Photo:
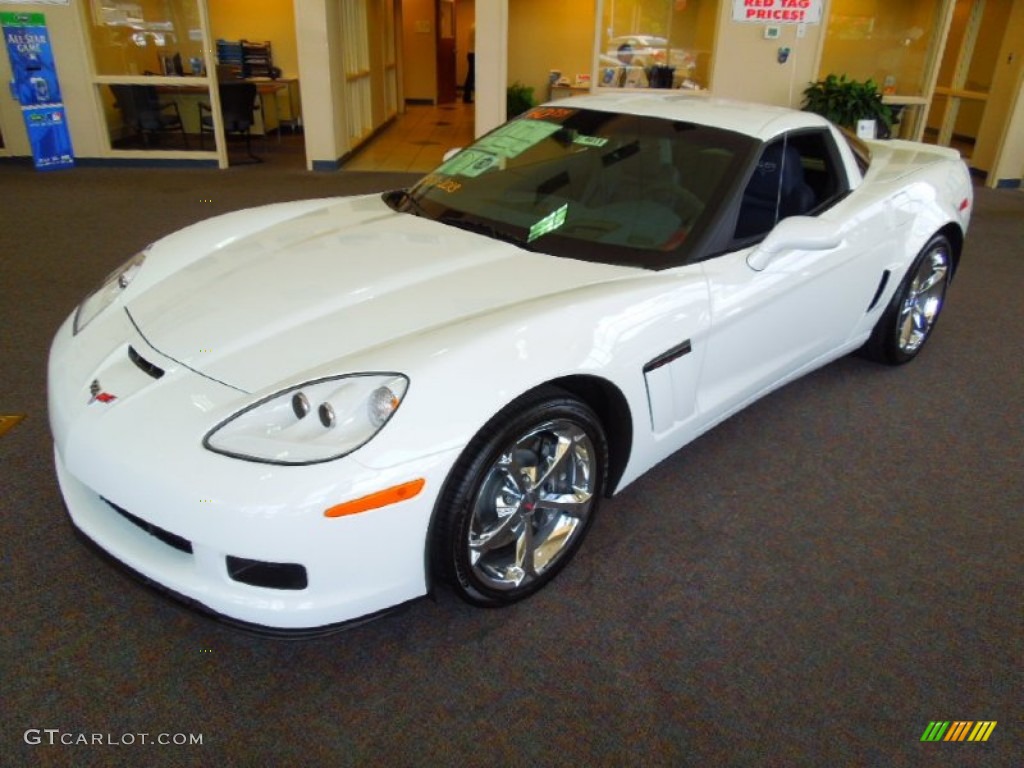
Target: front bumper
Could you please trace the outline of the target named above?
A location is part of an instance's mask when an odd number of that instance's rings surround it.
[[[104,324],[119,323],[116,334],[102,327],[91,340],[72,339],[69,322],[58,332],[50,354],[49,399],[57,476],[73,524],[92,542],[147,580],[228,619],[270,629],[299,630],[327,627],[374,614],[426,594],[425,547],[431,512],[455,453],[449,451],[412,459],[384,469],[373,468],[351,456],[321,465],[290,467],[257,464],[217,455],[201,447],[202,436],[223,414],[250,396],[190,371],[151,349],[122,313],[120,318],[104,318]],[[423,491],[413,499],[348,517],[326,518],[323,511],[337,504],[418,477],[426,481]],[[156,381],[128,357],[128,345],[166,373]],[[90,399],[89,384],[97,380],[117,398],[107,402]],[[91,357],[86,350],[98,346],[107,353]],[[106,336],[120,339],[113,344],[94,343]]]

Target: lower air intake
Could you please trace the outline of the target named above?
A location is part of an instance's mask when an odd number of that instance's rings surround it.
[[[283,590],[302,590],[308,586],[307,572],[303,565],[296,564],[267,562],[242,558],[227,555],[226,561],[228,573],[233,580],[252,586]]]

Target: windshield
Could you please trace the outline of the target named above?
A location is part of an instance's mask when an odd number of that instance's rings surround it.
[[[528,250],[589,261],[658,269],[685,263],[721,207],[721,199],[736,182],[757,141],[728,131],[664,119],[554,106],[539,107],[502,126],[453,156],[404,195],[388,200],[400,210],[517,243]]]

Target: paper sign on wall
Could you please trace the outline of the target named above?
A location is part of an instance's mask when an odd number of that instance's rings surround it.
[[[820,24],[822,17],[823,0],[733,0],[733,21],[737,22],[771,24]]]
[[[42,170],[73,166],[73,152],[52,49],[44,15],[39,13],[14,13],[2,12],[0,22],[13,73],[12,91],[20,103],[36,168]]]

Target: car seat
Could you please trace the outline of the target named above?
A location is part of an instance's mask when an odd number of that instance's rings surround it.
[[[765,234],[773,228],[777,222],[789,216],[805,214],[815,206],[816,196],[811,186],[806,183],[800,154],[796,147],[778,142],[767,147],[760,158],[758,165],[745,190],[737,224],[736,237],[742,238]]]

